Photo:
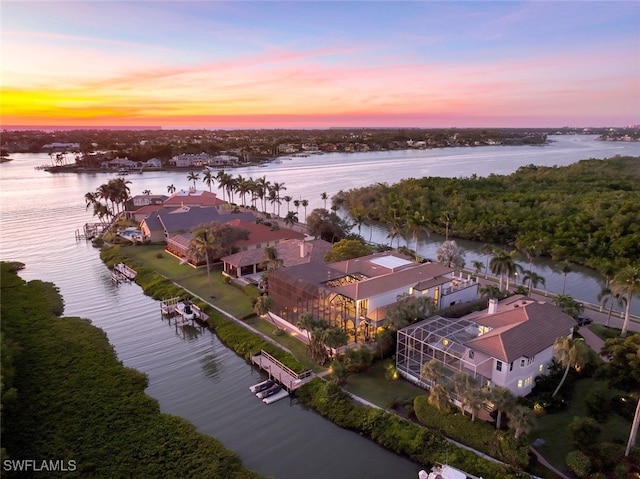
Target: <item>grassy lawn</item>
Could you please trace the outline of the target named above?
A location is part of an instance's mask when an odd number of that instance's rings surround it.
[[[219,266],[212,268],[211,275],[211,286],[209,287],[206,268],[195,269],[188,264],[180,265],[178,259],[165,252],[163,245],[151,245],[149,246],[132,246],[127,249],[127,253],[144,263],[151,269],[178,283],[186,289],[239,318],[243,318],[253,314],[253,309],[251,299],[259,294],[257,289],[249,288],[250,296],[240,289],[223,281],[223,277]]]
[[[537,428],[532,434],[536,437],[542,438],[545,442],[544,446],[538,448],[541,454],[552,464],[560,470],[566,469],[565,460],[567,453],[574,449],[571,438],[569,435],[568,426],[574,417],[587,417],[585,399],[589,391],[594,385],[596,381],[590,378],[577,381],[573,393],[573,398],[569,403],[569,408],[561,413],[549,414],[539,418]],[[632,424],[613,412],[607,422],[602,425],[602,433],[600,437],[602,441],[612,441],[617,438],[626,444]]]
[[[262,333],[278,342],[291,351],[295,358],[308,369],[310,369],[315,372],[322,372],[327,370],[317,364],[308,357],[306,344],[297,339],[290,334],[286,333],[279,335],[274,334],[276,329],[274,325],[265,319],[254,316],[244,321],[248,324]]]
[[[385,379],[385,372],[388,365],[393,363],[386,359],[385,361],[376,363],[365,372],[351,375],[347,377],[347,382],[344,388],[351,393],[364,398],[382,408],[388,408],[394,400],[400,397],[405,398],[414,398],[419,395],[425,395],[426,391],[401,378],[394,380]]]

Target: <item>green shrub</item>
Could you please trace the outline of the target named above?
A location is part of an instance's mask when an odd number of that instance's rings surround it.
[[[578,477],[583,478],[589,477],[590,472],[592,467],[589,457],[579,450],[569,452],[567,455],[566,460],[567,465]]]

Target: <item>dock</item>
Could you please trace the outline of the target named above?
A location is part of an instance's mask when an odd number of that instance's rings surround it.
[[[130,282],[136,278],[137,272],[129,267],[123,263],[119,263],[113,266],[111,277],[112,275],[112,281],[118,284],[121,282]]]
[[[75,232],[75,236],[76,240],[82,240],[80,239],[91,240],[101,235],[104,231],[106,227],[103,223],[85,223],[81,231],[78,228]]]
[[[193,325],[194,322],[202,324],[207,323],[208,315],[201,310],[197,305],[188,300],[184,300],[178,296],[161,301],[161,316],[164,318],[175,319],[176,325]]]
[[[286,393],[291,393],[300,387],[314,378],[315,374],[310,370],[304,372],[299,374],[294,371],[262,349],[259,355],[253,356],[250,361],[268,373],[270,379],[274,380],[281,384]]]

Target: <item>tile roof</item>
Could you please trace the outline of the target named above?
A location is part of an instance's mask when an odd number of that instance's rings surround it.
[[[237,247],[241,248],[245,246],[252,246],[257,244],[268,243],[289,239],[295,239],[304,240],[304,234],[293,230],[284,228],[278,229],[272,229],[271,227],[255,222],[255,216],[249,222],[242,218],[234,218],[226,222],[229,224],[248,231],[250,237],[246,240],[241,240],[236,243]]]
[[[557,338],[568,335],[575,324],[574,320],[555,305],[544,302],[538,302],[522,296],[518,296],[505,303],[500,303],[503,307],[493,314],[489,314],[487,310],[463,317],[474,321],[481,326],[486,326],[492,330],[466,342],[467,347],[480,351],[505,362],[510,362],[520,357],[531,357],[552,345]]]
[[[307,241],[296,239],[288,239],[274,246],[284,267],[288,267],[313,261],[322,262],[325,255],[331,248],[331,244],[323,240],[315,240]],[[224,262],[237,267],[247,266],[260,263],[265,261],[264,248],[258,248],[239,252],[222,258]],[[303,244],[305,248],[304,254],[301,256],[301,248]]]
[[[150,214],[145,221],[150,230],[164,229],[169,234],[189,231],[201,225],[213,222],[225,223],[237,219],[251,221],[255,221],[255,216],[251,212],[243,213],[235,213],[221,214],[217,209],[213,208],[191,206],[193,207],[176,208],[172,209],[164,208]]]
[[[209,207],[216,207],[226,204],[223,200],[219,199],[216,194],[205,190],[196,190],[190,189],[187,191],[182,190],[173,194],[162,203],[166,207],[194,206]]]

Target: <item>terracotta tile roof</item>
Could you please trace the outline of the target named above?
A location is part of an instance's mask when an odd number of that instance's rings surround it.
[[[323,258],[331,248],[331,244],[323,240],[317,240],[307,241],[296,239],[288,239],[274,246],[284,267],[288,267],[313,261],[318,262],[324,262]],[[247,266],[260,263],[265,261],[264,248],[260,248],[239,252],[222,258],[224,262],[237,267]],[[302,255],[301,249],[304,244],[304,250]]]
[[[219,199],[216,194],[205,190],[193,190],[191,189],[187,191],[182,190],[173,194],[167,199],[164,201],[163,206],[168,207],[192,206],[211,207],[216,207],[226,204],[223,200]]]
[[[555,305],[544,302],[537,302],[527,298],[519,297],[501,305],[504,306],[493,314],[489,314],[488,310],[463,317],[476,322],[481,326],[492,328],[491,331],[466,342],[467,347],[483,352],[495,358],[505,362],[511,362],[521,357],[531,357],[552,345],[555,340],[559,337],[568,335],[575,324],[574,320]]]
[[[283,228],[275,230],[268,226],[252,221],[247,221],[243,218],[238,218],[227,221],[227,224],[249,231],[249,239],[245,240],[240,240],[235,245],[240,248],[247,246],[253,246],[257,244],[264,244],[291,239],[295,239],[304,240],[304,234],[290,229]]]

